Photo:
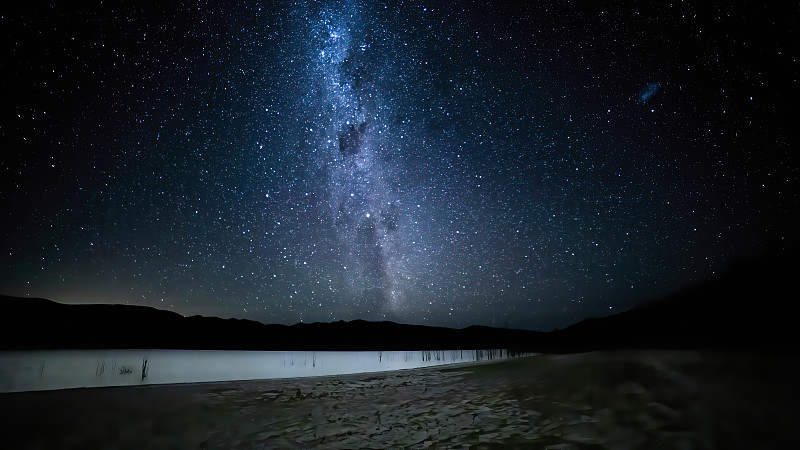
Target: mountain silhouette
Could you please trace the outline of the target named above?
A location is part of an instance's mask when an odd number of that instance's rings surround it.
[[[588,319],[561,330],[543,332],[475,326],[460,329],[357,320],[344,322],[286,325],[267,325],[250,320],[194,316],[184,317],[176,313],[143,306],[111,304],[63,304],[44,299],[0,296],[0,350],[134,348],[275,350],[413,350],[506,348],[511,350],[541,352],[574,352],[595,350],[639,348],[708,349],[792,349],[797,323],[789,308],[796,298],[797,287],[789,281],[799,274],[795,251],[772,251],[733,264],[718,276],[663,298],[641,304],[628,311],[609,317]]]

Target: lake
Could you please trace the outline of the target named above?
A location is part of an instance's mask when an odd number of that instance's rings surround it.
[[[55,350],[0,352],[0,392],[14,392],[93,387],[206,382],[303,377],[386,371],[461,363],[506,359],[510,357],[508,351],[501,349],[487,350],[389,351],[318,352],[306,351],[129,350]]]

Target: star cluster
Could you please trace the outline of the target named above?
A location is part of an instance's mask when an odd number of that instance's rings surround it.
[[[148,305],[180,312],[284,323],[362,319],[460,327],[475,324],[547,330],[589,317],[612,314],[712,275],[730,259],[763,248],[797,241],[798,167],[791,118],[796,116],[798,10],[789,6],[610,3],[376,2],[350,0],[267,4],[192,2],[170,6],[147,2],[30,5],[1,13],[2,157],[0,292],[74,302],[116,302]]]

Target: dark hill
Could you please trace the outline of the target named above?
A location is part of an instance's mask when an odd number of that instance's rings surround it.
[[[349,322],[298,324],[290,326],[280,325],[265,325],[256,321],[195,316],[185,317],[175,313],[143,306],[94,304],[90,305],[67,305],[43,299],[0,296],[0,349],[115,348],[231,349],[250,350],[358,350],[477,349],[514,347],[515,342],[531,342],[543,334],[539,332],[478,327],[457,329],[357,320]]]
[[[796,318],[788,312],[797,300],[796,288],[791,281],[799,274],[794,252],[771,252],[749,260],[736,263],[718,277],[658,300],[643,304],[615,316],[585,320],[565,329],[547,333],[476,326],[460,329],[361,321],[283,325],[265,325],[255,321],[194,316],[189,317],[148,307],[129,305],[66,305],[43,299],[0,296],[0,349],[122,348],[227,349],[258,350],[410,350],[506,348],[523,351],[552,352],[571,352],[605,349],[640,348],[729,349],[794,349]]]
[[[642,304],[626,312],[599,319],[588,319],[562,330],[549,333],[548,340],[551,350],[561,351],[630,348],[745,349],[793,349],[796,341],[797,320],[792,308],[798,300],[797,286],[793,279],[799,276],[796,251],[779,251],[775,250],[747,259],[736,261],[718,276],[680,291],[672,295]]]

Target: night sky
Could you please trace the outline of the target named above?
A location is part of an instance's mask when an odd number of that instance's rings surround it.
[[[0,214],[0,294],[48,298],[67,303],[124,303],[146,305],[178,312],[284,323],[362,319],[460,327],[476,324],[547,330],[589,317],[613,314],[712,276],[733,259],[798,241],[797,93],[799,16],[797,2],[708,5],[704,2],[521,2],[283,2],[259,4],[248,2],[108,2],[84,4],[32,1],[0,11]]]

